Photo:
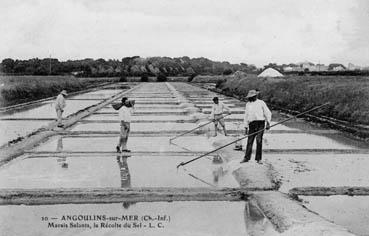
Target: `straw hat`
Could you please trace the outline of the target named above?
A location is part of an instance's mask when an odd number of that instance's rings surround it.
[[[255,90],[250,90],[247,95],[247,98],[253,97],[258,95],[258,92]]]
[[[62,90],[61,93],[62,95],[67,96],[68,95],[66,90]]]

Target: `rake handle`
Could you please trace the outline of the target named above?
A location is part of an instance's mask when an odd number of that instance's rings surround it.
[[[263,129],[258,131],[251,134],[246,135],[229,143],[211,151],[197,157],[186,162],[181,162],[178,166],[177,164],[177,169],[181,166],[182,166],[186,165],[190,163],[206,156],[217,151],[226,147],[230,145],[246,138],[253,135],[257,134],[267,129],[265,128]],[[296,115],[270,126],[269,128],[271,128],[275,126],[283,123],[293,119],[297,117],[310,112],[318,109],[329,104],[330,103],[326,103],[308,110],[304,112],[302,112]]]

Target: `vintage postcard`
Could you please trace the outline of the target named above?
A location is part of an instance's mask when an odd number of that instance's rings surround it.
[[[369,1],[363,0],[228,0],[156,0],[0,0],[0,169],[0,236],[112,236],[141,235],[174,236],[276,236],[315,235],[334,236],[369,235],[369,26]]]

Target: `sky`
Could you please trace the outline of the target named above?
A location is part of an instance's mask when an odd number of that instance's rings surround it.
[[[279,63],[295,63],[307,60],[316,63],[342,63],[346,65],[350,62],[359,65],[369,65],[369,0],[363,0],[225,0],[69,0],[0,0],[0,60],[8,57],[21,59],[53,57],[61,60],[91,58],[120,59],[124,57],[138,55],[142,57],[161,56],[177,57],[181,56],[198,57],[206,57],[213,60],[237,63],[242,62],[259,66],[272,62]]]

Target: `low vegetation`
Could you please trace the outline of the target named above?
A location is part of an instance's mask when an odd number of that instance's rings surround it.
[[[120,78],[77,78],[69,76],[0,76],[0,106],[2,107],[35,100],[55,96],[63,89],[65,89],[69,92],[72,92],[86,89],[107,82],[119,82]]]
[[[279,78],[259,78],[255,76],[245,76],[241,78],[229,78],[225,80],[218,79],[217,87],[227,94],[232,95],[236,95],[245,98],[248,91],[252,89],[259,89],[263,100],[270,104],[281,108],[299,111],[303,111],[309,108],[328,102],[331,104],[324,109],[319,110],[314,113],[316,115],[325,116],[358,124],[369,124],[369,77],[339,76],[295,76]]]
[[[165,74],[160,73],[157,77],[157,82],[165,82],[169,79],[165,76]]]
[[[227,76],[219,75],[215,76],[207,75],[199,75],[195,77],[189,82],[198,83],[218,83],[219,81],[223,81],[227,79],[232,78],[231,76]]]
[[[141,76],[140,82],[148,82],[149,80],[149,79],[148,75],[145,74]]]
[[[203,57],[197,58],[190,58],[186,56],[174,58],[166,57],[156,57],[142,58],[137,55],[132,57],[125,57],[120,60],[111,59],[107,60],[101,58],[95,60],[90,58],[79,60],[74,60],[60,61],[55,58],[34,58],[26,60],[7,58],[1,61],[0,66],[0,72],[13,75],[67,75],[71,74],[80,77],[97,77],[134,76],[139,77],[145,75],[149,77],[156,76],[161,74],[165,76],[190,76],[194,74],[199,74],[220,75],[224,73],[230,74],[236,71],[241,71],[250,72],[258,70],[254,65],[249,65],[244,63],[234,64],[227,62],[214,61]]]

